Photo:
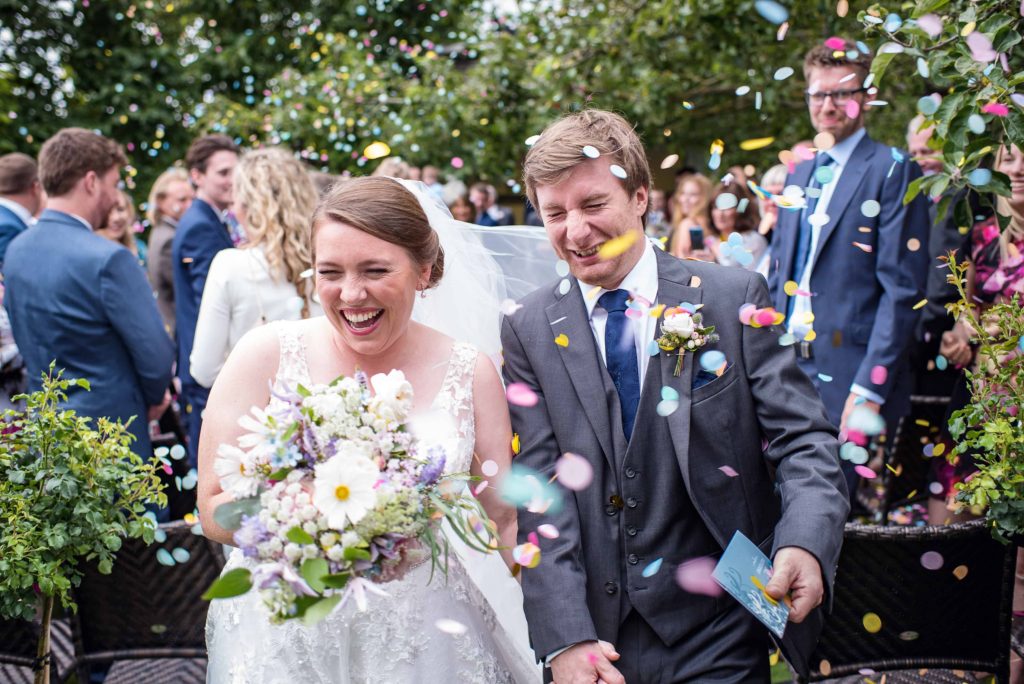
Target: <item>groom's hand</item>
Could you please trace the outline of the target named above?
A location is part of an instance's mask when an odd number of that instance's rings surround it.
[[[577,644],[565,650],[551,661],[553,684],[592,684],[599,682],[606,684],[625,684],[624,678],[615,667],[611,665],[611,661],[618,660],[620,656],[615,650],[612,644],[602,641],[589,641]]]
[[[812,610],[822,603],[824,595],[824,587],[820,565],[814,555],[801,548],[792,546],[779,549],[774,558],[773,575],[765,590],[773,599],[781,601],[789,594],[790,602],[789,622],[801,623]]]

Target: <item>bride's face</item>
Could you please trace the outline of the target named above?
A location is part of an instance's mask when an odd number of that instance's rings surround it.
[[[327,220],[317,230],[315,240],[317,290],[326,315],[346,346],[359,356],[378,355],[387,351],[407,331],[416,294],[429,279],[430,267],[417,265],[404,248],[373,236],[349,225]]]

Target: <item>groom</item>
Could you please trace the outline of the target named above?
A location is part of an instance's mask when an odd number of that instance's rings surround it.
[[[788,593],[793,603],[782,649],[803,673],[823,623],[819,607],[831,586],[848,508],[835,434],[815,390],[775,328],[743,326],[738,313],[743,305],[771,306],[764,279],[745,270],[676,259],[653,247],[643,236],[651,176],[641,142],[624,118],[608,112],[588,109],[550,124],[531,148],[523,165],[527,195],[540,212],[555,252],[568,263],[572,277],[536,291],[522,301],[523,308],[503,321],[505,382],[525,383],[540,399],[534,406],[509,406],[522,449],[515,461],[551,478],[566,451],[584,457],[594,469],[591,483],[577,492],[563,487],[564,503],[557,511],[519,513],[520,544],[543,524],[551,525],[540,538],[541,564],[523,571],[524,602],[533,646],[556,684],[603,681],[607,684],[692,681],[769,682],[768,631],[732,598],[709,591],[688,593],[677,582],[677,567],[691,559],[717,558],[738,530],[774,559],[774,575],[766,590],[778,600]],[[699,305],[705,327],[713,325],[721,339],[685,356],[677,378],[675,355],[649,348],[661,333],[658,307],[683,304]],[[708,356],[702,369],[701,355],[712,349],[724,354],[724,365]],[[689,565],[682,574],[701,572]]]

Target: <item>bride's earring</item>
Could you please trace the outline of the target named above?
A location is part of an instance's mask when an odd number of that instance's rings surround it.
[[[426,288],[419,290],[419,294],[420,298],[424,298],[425,299],[427,295],[427,291]]]

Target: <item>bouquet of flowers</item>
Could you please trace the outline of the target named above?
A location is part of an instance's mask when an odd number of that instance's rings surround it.
[[[238,568],[224,574],[208,590],[205,598],[228,598],[258,588],[275,622],[300,617],[314,623],[351,597],[364,610],[367,592],[384,594],[375,583],[387,581],[418,560],[425,563],[428,550],[433,569],[447,569],[448,546],[440,527],[443,520],[469,547],[486,552],[496,548],[497,533],[476,498],[465,494],[469,473],[444,474],[447,455],[443,447],[422,445],[406,427],[414,392],[401,371],[395,370],[386,375],[342,377],[329,384],[275,391],[267,409],[254,408],[238,422],[249,432],[238,439],[238,446],[221,444],[215,466],[223,490],[234,495],[235,500],[216,509],[217,523],[235,531],[234,540],[245,556],[255,561],[255,569]]]

